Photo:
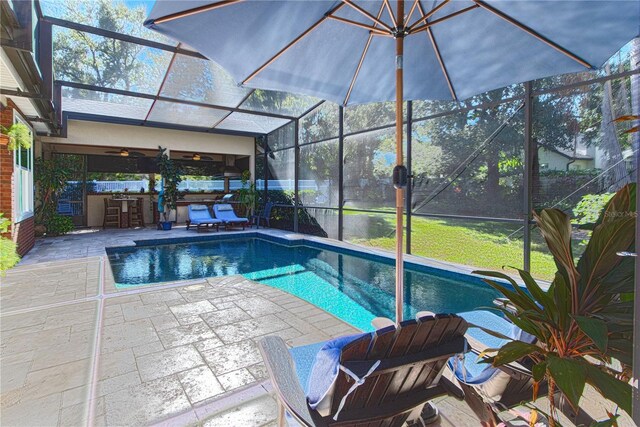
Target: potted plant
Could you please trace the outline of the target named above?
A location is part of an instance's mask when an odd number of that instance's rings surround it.
[[[31,131],[24,123],[16,122],[8,128],[1,127],[3,132],[8,138],[8,142],[7,147],[9,150],[28,149],[31,147],[32,140],[31,135]]]
[[[179,197],[178,186],[182,180],[181,176],[181,172],[178,166],[166,153],[166,148],[159,147],[159,152],[156,158],[157,163],[162,182],[160,192],[158,196],[158,211],[162,213],[162,219],[159,224],[158,228],[164,230],[171,230],[172,226],[172,222],[168,219],[171,212],[177,209],[177,201]]]
[[[255,183],[251,181],[251,174],[249,170],[245,170],[241,176],[241,182],[242,186],[239,190],[239,200],[243,207],[246,215],[250,218],[254,215],[255,206],[258,194],[256,190]]]
[[[519,328],[537,339],[537,345],[513,340],[499,349],[490,349],[498,352],[485,360],[497,367],[528,356],[533,362],[532,372],[535,383],[547,380],[550,405],[549,425],[556,426],[556,393],[562,393],[575,411],[587,383],[626,412],[630,414],[632,389],[630,383],[632,358],[634,291],[634,258],[619,256],[621,252],[635,251],[636,191],[635,184],[629,184],[618,191],[606,205],[594,225],[591,239],[576,265],[572,252],[571,241],[571,223],[568,215],[557,209],[545,209],[533,216],[559,269],[548,291],[539,286],[528,272],[518,269],[520,276],[526,287],[526,292],[509,276],[500,272],[476,271],[481,275],[498,278],[510,282],[512,287],[489,279],[484,280],[509,300],[509,307],[497,308]],[[610,365],[613,358],[622,365],[622,370],[613,370]]]

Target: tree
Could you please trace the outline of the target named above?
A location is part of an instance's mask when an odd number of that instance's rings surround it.
[[[166,70],[170,54],[144,46],[73,30],[57,28],[54,34],[54,52],[53,63],[56,79],[65,80],[104,87],[154,93]],[[72,21],[138,37],[149,38],[151,33],[140,24],[146,19],[146,11],[144,7],[128,8],[123,1],[99,0],[86,1],[80,0],[66,0],[52,4],[54,9],[51,13]],[[78,97],[87,97],[86,91],[72,89],[73,94]],[[104,99],[109,95],[103,94]]]

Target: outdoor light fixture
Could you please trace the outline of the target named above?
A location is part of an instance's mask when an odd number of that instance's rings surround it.
[[[200,161],[201,159],[201,158],[200,154],[196,153],[194,153],[192,157],[192,160],[196,161]]]
[[[129,152],[128,149],[124,148],[120,150],[120,155],[124,157],[128,157],[129,156]]]

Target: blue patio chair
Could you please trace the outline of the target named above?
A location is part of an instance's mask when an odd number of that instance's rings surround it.
[[[240,217],[236,216],[236,215],[231,204],[216,204],[212,207],[214,208],[215,217],[223,222],[225,226],[225,229],[235,226],[242,226],[243,231],[250,221],[246,218]]]
[[[523,402],[532,401],[534,382],[531,370],[533,362],[527,357],[501,367],[493,367],[489,364],[482,363],[478,356],[483,351],[489,348],[499,348],[511,340],[502,339],[484,332],[481,328],[493,331],[512,339],[535,344],[536,338],[528,334],[506,319],[488,311],[477,310],[458,314],[470,324],[466,335],[469,345],[469,351],[463,356],[454,356],[448,361],[448,366],[464,392],[466,402],[481,420],[498,424],[500,412],[518,406]],[[594,420],[583,411],[575,413],[567,402],[559,396],[557,400],[559,403],[558,408],[577,425],[591,425]],[[539,384],[538,395],[545,396],[549,385],[544,381]]]
[[[213,218],[209,212],[209,208],[205,205],[197,205],[193,204],[188,206],[188,210],[189,218],[187,221],[187,231],[192,226],[196,226],[197,233],[198,232],[211,227],[215,227],[216,231],[219,231],[219,226],[224,222],[219,219]]]
[[[257,228],[259,228],[261,220],[263,220],[266,226],[270,228],[270,221],[271,211],[273,207],[273,202],[266,202],[262,210],[258,211],[256,214],[251,217]]]
[[[72,216],[73,212],[71,204],[69,200],[59,200],[58,203],[57,209],[57,213],[64,216]]]

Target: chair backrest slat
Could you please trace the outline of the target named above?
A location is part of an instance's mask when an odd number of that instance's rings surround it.
[[[340,363],[350,360],[361,360],[368,352],[372,339],[370,335],[367,335],[345,346],[342,351]],[[354,382],[349,376],[342,372],[339,372],[334,391],[331,407],[334,408],[338,408],[343,397]],[[352,394],[349,398],[353,398]],[[345,405],[346,408],[349,405]]]

